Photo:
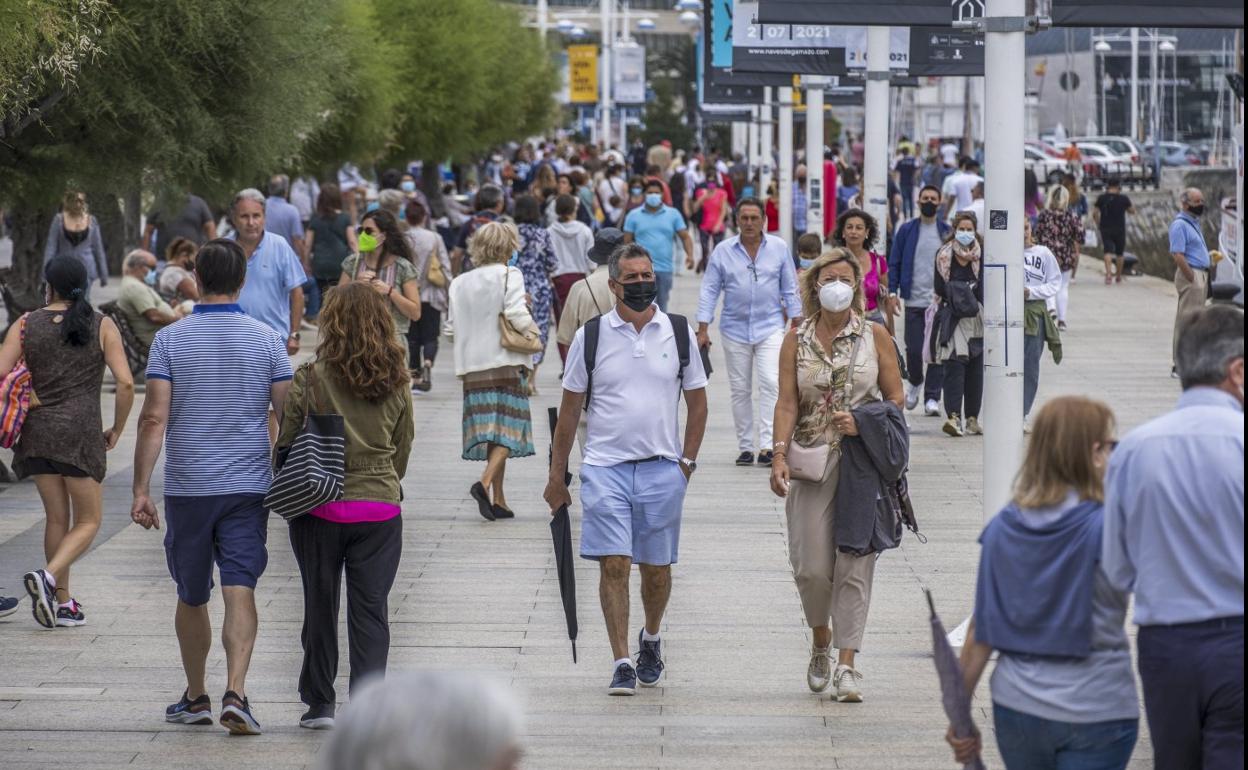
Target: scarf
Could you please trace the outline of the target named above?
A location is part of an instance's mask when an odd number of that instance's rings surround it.
[[[949,281],[952,261],[955,255],[964,261],[969,261],[977,278],[980,273],[981,249],[978,239],[969,246],[964,248],[955,238],[950,238],[938,251],[936,257],[936,269],[944,281]]]

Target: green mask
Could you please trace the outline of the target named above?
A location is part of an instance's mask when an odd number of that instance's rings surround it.
[[[369,233],[365,232],[360,234],[357,240],[358,248],[360,252],[366,253],[375,251],[378,247],[379,243],[376,237]]]

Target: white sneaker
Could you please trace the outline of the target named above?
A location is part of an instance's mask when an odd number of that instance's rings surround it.
[[[813,647],[807,673],[808,686],[812,692],[820,693],[827,689],[831,681],[831,666],[828,648],[821,648]]]
[[[912,410],[916,408],[919,402],[922,390],[922,384],[916,385],[907,383],[905,397],[905,406],[907,410]]]
[[[838,702],[853,703],[860,703],[864,700],[860,684],[864,676],[848,665],[839,664],[833,677],[833,681],[837,689],[836,698]]]
[[[976,417],[968,417],[966,420],[966,425],[965,430],[967,434],[976,435],[982,435],[983,431],[982,427]]]
[[[959,417],[956,413],[950,415],[948,419],[942,427],[944,433],[952,437],[964,437],[964,432],[961,426]]]
[[[940,405],[936,400],[932,399],[933,400],[927,400],[924,407],[925,414],[928,416],[940,416],[941,411],[940,409]]]

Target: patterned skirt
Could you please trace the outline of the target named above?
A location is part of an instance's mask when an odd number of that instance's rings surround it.
[[[512,458],[535,455],[528,392],[529,373],[524,367],[506,366],[465,375],[463,379],[463,460],[486,460],[490,444],[507,447]]]

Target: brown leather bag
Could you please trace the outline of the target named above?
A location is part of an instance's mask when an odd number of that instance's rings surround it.
[[[498,315],[501,345],[505,350],[525,354],[535,354],[540,352],[544,349],[539,330],[534,324],[525,330],[518,330],[506,316],[505,309],[510,267],[506,267],[503,297],[503,305]]]

